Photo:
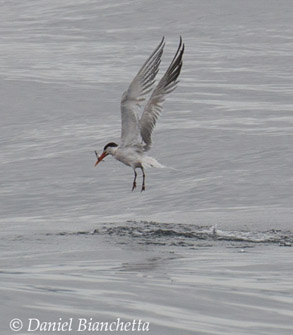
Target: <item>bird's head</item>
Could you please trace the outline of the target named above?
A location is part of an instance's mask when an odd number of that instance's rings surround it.
[[[110,154],[113,155],[114,151],[113,149],[119,146],[115,143],[113,142],[109,142],[111,143],[106,144],[103,150],[103,153],[99,156],[96,151],[97,160],[96,162],[95,165],[96,167],[104,158]]]

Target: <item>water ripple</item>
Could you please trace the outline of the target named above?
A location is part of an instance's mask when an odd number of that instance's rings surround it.
[[[127,244],[134,241],[139,244],[148,245],[174,246],[187,247],[214,246],[223,243],[227,246],[242,247],[252,247],[257,244],[276,244],[280,246],[291,246],[293,242],[293,234],[288,231],[277,230],[273,229],[266,231],[227,231],[219,229],[215,226],[200,226],[188,224],[148,222],[148,221],[128,221],[124,224],[110,223],[102,225],[100,228],[89,231],[67,232],[61,232],[56,235],[60,236],[85,235],[89,236],[96,235],[101,235],[111,237],[111,240],[115,239],[116,243],[121,244]]]

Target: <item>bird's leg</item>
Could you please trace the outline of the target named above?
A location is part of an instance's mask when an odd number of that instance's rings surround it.
[[[145,176],[144,169],[142,166],[141,168],[143,176],[143,180],[141,192],[144,191],[145,191]]]
[[[136,187],[136,183],[137,173],[135,169],[134,170],[134,175],[135,175],[133,183],[133,184],[132,190],[133,192]]]

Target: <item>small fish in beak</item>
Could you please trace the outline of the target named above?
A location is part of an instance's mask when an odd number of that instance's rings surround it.
[[[95,166],[97,166],[99,163],[100,162],[108,155],[105,151],[99,156],[96,150],[95,153],[97,158],[97,162],[96,160]]]

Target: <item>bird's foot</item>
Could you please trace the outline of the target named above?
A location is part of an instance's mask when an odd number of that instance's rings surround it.
[[[145,185],[143,183],[142,187],[141,192],[145,191]]]
[[[133,190],[134,192],[134,190],[136,187],[136,182],[133,182],[132,192]]]

